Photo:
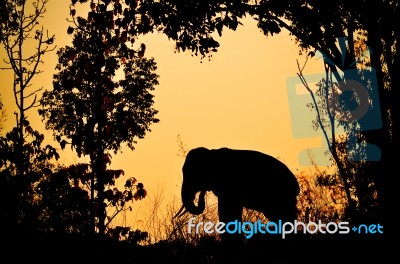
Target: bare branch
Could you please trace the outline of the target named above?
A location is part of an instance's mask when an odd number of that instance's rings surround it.
[[[14,74],[13,90],[13,91],[15,102],[18,108],[20,108],[18,97],[17,94],[18,96],[19,91],[17,91],[17,84],[21,81],[17,80],[19,79],[16,74],[15,72]]]
[[[36,104],[37,100],[37,95],[34,95],[34,98],[32,103],[27,107],[22,110],[25,111],[31,109]]]
[[[23,31],[32,25],[34,26],[27,30],[30,31],[35,26],[36,26],[35,24],[38,18],[42,16],[42,14],[44,14],[46,10],[45,9],[45,4],[49,1],[45,0],[41,1],[38,0],[37,3],[42,2],[42,4],[40,8],[39,7],[34,5],[35,6],[35,10],[33,14],[25,17],[31,21],[26,25],[22,27]]]
[[[25,99],[29,98],[30,97],[35,95],[36,96],[35,94],[40,91],[44,89],[43,88],[42,86],[41,88],[37,89],[29,94],[23,97]]]
[[[308,57],[306,61],[303,66],[304,67],[300,67],[298,60],[297,61],[296,59],[299,72],[297,74],[299,77],[303,85],[307,90],[310,94],[312,98],[313,102],[314,105],[317,112],[317,120],[321,128],[324,135],[324,137],[328,145],[330,151],[332,151],[332,147],[329,140],[325,127],[322,122],[322,118],[321,115],[320,110],[316,101],[315,95],[314,94],[312,90],[309,86],[303,74],[303,69],[304,69],[308,59]]]

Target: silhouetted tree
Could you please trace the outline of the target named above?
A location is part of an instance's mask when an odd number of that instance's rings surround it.
[[[16,125],[18,133],[18,143],[16,147],[19,158],[15,160],[17,167],[17,173],[23,175],[30,165],[24,154],[25,131],[27,122],[26,116],[26,112],[30,109],[38,106],[37,101],[38,92],[43,88],[32,88],[32,81],[35,76],[41,73],[39,66],[43,61],[43,56],[54,49],[53,45],[54,35],[49,36],[47,31],[39,25],[39,21],[46,11],[45,7],[48,1],[44,0],[28,1],[20,0],[18,1],[5,1],[1,3],[5,8],[2,12],[1,16],[6,18],[1,22],[1,43],[5,50],[7,55],[5,62],[8,66],[1,69],[11,69],[14,73],[13,90],[15,101],[18,111],[15,112],[16,118]],[[6,12],[12,8],[11,14]]]
[[[314,130],[321,130],[328,147],[328,153],[336,169],[330,173],[320,175],[317,182],[329,186],[336,185],[343,189],[347,200],[349,212],[353,211],[352,217],[354,217],[354,210],[359,210],[364,216],[375,214],[376,204],[374,180],[366,173],[360,174],[365,166],[365,161],[361,160],[369,155],[366,152],[365,148],[361,147],[355,148],[352,138],[356,137],[353,133],[357,133],[359,125],[358,120],[351,115],[351,109],[341,108],[338,114],[338,83],[330,75],[328,70],[323,79],[318,82],[315,93],[307,81],[307,77],[302,74],[306,63],[301,68],[298,64],[299,71],[298,75],[303,84],[310,94],[313,102],[309,104],[310,109],[316,112],[316,117],[312,124]],[[345,134],[337,134],[338,127],[344,129]],[[359,69],[360,75],[364,75],[365,69]],[[358,161],[354,162],[353,158],[362,158]],[[357,144],[365,144],[365,142],[360,142]]]
[[[54,36],[49,36],[45,30],[40,25],[39,21],[45,13],[46,0],[28,1],[18,1],[1,1],[0,22],[0,42],[6,53],[6,57],[3,62],[7,65],[3,69],[10,69],[14,72],[13,91],[14,97],[17,108],[16,114],[16,126],[4,136],[0,138],[0,162],[1,200],[5,202],[1,210],[1,219],[10,227],[7,232],[15,232],[14,227],[22,228],[26,231],[32,226],[30,222],[38,216],[34,214],[33,206],[35,199],[35,184],[44,176],[43,170],[51,168],[50,161],[59,157],[55,149],[48,145],[43,145],[44,135],[34,130],[27,119],[26,111],[37,106],[37,96],[41,88],[33,88],[34,77],[42,72],[39,67],[43,62],[43,56],[52,50]]]
[[[79,156],[86,155],[90,158],[91,176],[90,196],[92,201],[92,230],[94,230],[94,217],[98,216],[98,229],[100,234],[104,234],[106,225],[106,205],[105,200],[109,194],[105,187],[113,184],[116,176],[121,172],[107,170],[107,166],[111,163],[111,153],[117,154],[124,143],[132,150],[138,139],[143,138],[150,129],[150,124],[160,122],[155,116],[157,112],[152,106],[154,102],[151,92],[158,83],[158,75],[154,73],[157,67],[154,59],[148,59],[144,57],[145,47],[143,43],[134,50],[136,31],[127,27],[127,19],[132,19],[119,1],[102,1],[90,3],[90,10],[86,18],[77,15],[74,5],[77,1],[72,1],[71,12],[73,26],[68,27],[68,33],[73,35],[72,46],[67,46],[58,50],[59,61],[56,67],[58,73],[54,74],[53,89],[44,92],[41,102],[42,108],[38,111],[46,121],[46,128],[53,130],[55,138],[63,149],[68,144],[76,151]],[[140,20],[135,27],[141,27]],[[143,195],[142,184],[139,189]]]
[[[43,178],[38,182],[36,190],[36,201],[35,206],[37,218],[36,219],[36,228],[43,233],[54,233],[63,235],[70,234],[85,236],[90,234],[90,199],[88,191],[84,187],[85,182],[89,180],[87,169],[88,164],[79,164],[66,167],[61,166],[53,169],[54,172],[47,170]]]

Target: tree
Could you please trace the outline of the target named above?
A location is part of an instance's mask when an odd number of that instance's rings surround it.
[[[315,119],[312,123],[315,130],[321,130],[328,147],[328,152],[333,163],[336,167],[336,172],[331,173],[319,176],[318,182],[323,186],[330,186],[337,185],[342,189],[346,195],[348,215],[354,217],[354,211],[358,209],[363,218],[376,215],[376,204],[374,180],[369,173],[362,173],[361,178],[359,175],[365,168],[365,159],[373,153],[368,153],[368,146],[365,140],[357,143],[353,140],[358,137],[359,126],[357,108],[353,109],[349,109],[345,106],[339,106],[340,102],[340,84],[332,76],[329,71],[326,72],[325,77],[318,82],[316,91],[314,93],[303,73],[306,63],[301,68],[298,64],[299,71],[298,75],[302,83],[311,95],[312,102],[308,104],[308,107],[317,114]],[[360,76],[368,76],[368,68],[358,68]],[[358,81],[366,84],[361,89],[368,89],[369,78]],[[340,127],[345,131],[344,135],[337,132]],[[352,221],[357,220],[353,218]]]
[[[38,182],[35,194],[36,196],[35,210],[37,215],[34,228],[42,233],[46,234],[51,233],[61,235],[71,234],[85,236],[90,234],[90,202],[88,192],[83,188],[83,184],[88,180],[87,171],[87,164],[78,164],[66,167],[62,166],[57,166],[53,171],[47,170],[45,176],[41,178]]]
[[[16,236],[14,227],[23,227],[24,232],[28,230],[31,225],[31,220],[36,218],[33,212],[33,206],[35,198],[35,185],[43,175],[43,170],[51,168],[51,161],[59,157],[55,149],[48,145],[43,146],[44,135],[33,129],[27,118],[27,111],[37,106],[38,92],[42,89],[33,87],[33,81],[35,76],[41,73],[40,66],[43,62],[43,56],[54,49],[52,47],[54,36],[49,36],[39,22],[45,13],[46,0],[28,1],[10,1],[6,0],[0,2],[1,7],[0,16],[0,43],[4,48],[7,56],[4,60],[6,67],[0,68],[14,71],[13,92],[17,108],[16,114],[16,126],[4,136],[0,137],[0,179],[2,188],[0,200],[7,201],[2,207],[1,218],[10,228],[6,232],[11,232],[12,236]]]
[[[55,138],[64,149],[68,143],[80,156],[85,155],[90,158],[91,176],[90,196],[93,204],[91,213],[93,231],[95,227],[94,218],[98,216],[98,230],[101,235],[105,233],[106,207],[105,200],[108,194],[105,190],[105,186],[112,185],[117,173],[106,169],[111,162],[111,153],[117,154],[123,143],[133,150],[138,138],[144,138],[145,134],[150,131],[150,124],[160,122],[155,116],[158,111],[153,108],[153,97],[151,93],[158,83],[158,75],[154,72],[157,68],[154,59],[144,58],[145,44],[140,44],[138,48],[134,49],[135,39],[141,30],[134,30],[141,27],[140,21],[129,29],[127,25],[127,19],[133,19],[119,1],[102,1],[98,3],[91,2],[87,19],[77,15],[74,4],[78,1],[72,1],[71,12],[73,26],[68,27],[68,33],[73,35],[72,45],[61,48],[57,52],[59,61],[56,67],[58,71],[54,76],[53,89],[44,92],[39,113],[46,121],[46,128],[53,130]],[[143,189],[139,188],[144,196]],[[131,1],[131,5],[137,1]]]
[[[62,235],[78,235],[83,238],[92,235],[91,218],[91,201],[90,196],[92,172],[90,168],[90,164],[82,163],[69,166],[59,166],[52,172],[46,169],[46,174],[38,182],[35,192],[36,196],[35,211],[37,217],[31,222],[36,223],[35,228],[43,233],[50,233]],[[140,199],[146,196],[146,192],[141,183],[137,183],[136,179],[132,178],[127,179],[123,191],[115,187],[115,179],[119,178],[124,172],[120,170],[106,170],[107,178],[109,187],[105,192],[105,200],[107,203],[107,208],[113,208],[115,209],[109,217],[107,215],[107,227],[119,213],[124,210],[130,210],[131,206],[125,206],[131,201]],[[114,236],[115,240],[120,234],[115,230],[108,228],[107,233]],[[125,232],[131,234],[129,226],[118,230]],[[132,233],[130,239],[137,238]]]
[[[35,76],[41,73],[39,67],[43,60],[43,56],[54,49],[53,45],[54,35],[50,36],[39,23],[39,19],[43,16],[46,11],[45,6],[49,0],[43,0],[29,1],[33,6],[28,6],[28,1],[22,0],[17,1],[3,1],[2,4],[6,8],[1,15],[4,19],[1,23],[1,43],[5,49],[7,56],[5,63],[10,66],[1,69],[11,69],[14,73],[13,89],[15,101],[17,107],[16,118],[16,125],[18,132],[18,143],[16,147],[19,158],[16,159],[17,165],[17,174],[24,174],[29,166],[28,160],[25,159],[23,146],[25,141],[25,130],[28,125],[26,116],[26,112],[31,109],[38,106],[38,92],[43,88],[32,88],[32,81]],[[7,10],[12,13],[6,13]]]

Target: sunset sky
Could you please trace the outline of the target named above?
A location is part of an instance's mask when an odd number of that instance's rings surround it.
[[[147,45],[146,57],[154,57],[158,65],[159,83],[154,92],[155,98],[154,108],[158,110],[160,123],[151,125],[151,131],[144,139],[139,140],[134,152],[124,146],[121,152],[113,158],[111,168],[124,170],[126,177],[134,177],[143,183],[149,193],[162,189],[166,201],[173,199],[180,199],[181,169],[184,159],[179,153],[178,134],[188,149],[201,146],[211,148],[227,147],[241,149],[252,149],[267,153],[278,158],[288,165],[292,171],[308,169],[299,163],[299,153],[306,148],[322,146],[322,137],[306,138],[295,138],[292,132],[289,102],[286,81],[298,73],[296,59],[302,64],[306,57],[298,55],[298,48],[286,30],[275,36],[264,36],[256,25],[256,21],[250,18],[242,21],[244,25],[233,31],[225,31],[220,39],[220,49],[209,62],[206,58],[201,64],[200,57],[194,57],[189,53],[174,53],[174,44],[161,34],[145,35],[141,41]],[[69,11],[69,1],[52,1],[47,4],[47,12],[41,22],[50,34],[55,34],[57,49],[71,43],[72,37],[67,34]],[[9,131],[15,124],[15,103],[12,96],[12,72],[0,71],[1,85],[1,94],[8,118],[4,132]],[[41,69],[45,71],[33,80],[35,88],[52,89],[52,79],[57,61],[56,51],[46,55]],[[52,131],[45,131],[36,110],[28,111],[28,117],[35,129],[42,130],[48,140],[52,138]],[[309,61],[305,70],[306,74],[319,73],[323,71],[322,59],[318,57]],[[60,151],[61,157],[60,163],[69,164],[90,159],[79,160],[73,151]],[[312,121],[305,118],[303,124],[309,127]],[[3,49],[0,54],[2,60],[5,55]],[[59,148],[56,142],[52,145]]]

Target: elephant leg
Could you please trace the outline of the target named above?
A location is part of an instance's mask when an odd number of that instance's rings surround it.
[[[238,202],[234,201],[231,199],[218,198],[218,208],[219,220],[220,222],[224,222],[226,224],[230,222],[236,221],[241,222],[242,220],[242,215],[243,207]],[[239,237],[235,235],[237,234],[230,234],[226,232],[221,237],[221,239],[233,239],[233,237]]]
[[[272,230],[276,230],[276,229],[280,222],[283,224],[287,222],[294,224],[294,221],[297,220],[297,202],[296,197],[289,197],[285,199],[287,200],[282,199],[278,202],[268,207],[263,209],[263,214],[267,217],[269,222],[271,225]],[[269,234],[265,236],[265,241],[281,241],[281,234]],[[286,241],[294,238],[294,234],[286,234],[285,239]],[[292,225],[288,225],[289,228]]]
[[[267,217],[269,221],[276,222],[280,220],[283,222],[292,222],[297,219],[297,201],[296,197],[285,197],[280,199],[279,200],[278,198],[276,202],[269,204],[262,210],[263,214]]]
[[[291,222],[293,223],[297,218],[297,201],[296,197],[288,197],[286,200],[282,201],[281,205],[280,203],[279,217],[282,222]]]
[[[244,238],[242,234],[237,233],[231,234],[227,232],[220,235],[221,238],[223,258],[224,260],[230,263],[241,263],[237,261],[242,257],[241,251],[243,247]],[[238,201],[237,203],[231,199],[225,199],[218,197],[218,207],[219,221],[227,224],[234,221],[241,222],[242,220],[242,212],[243,208]],[[231,231],[234,228],[230,228]]]

